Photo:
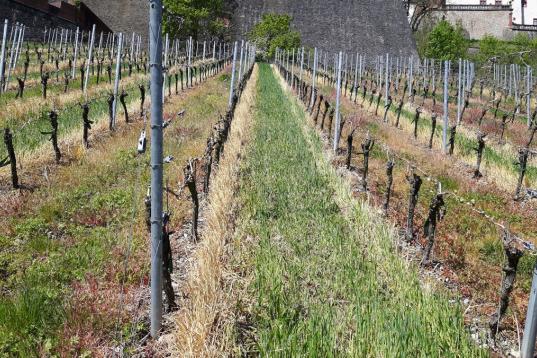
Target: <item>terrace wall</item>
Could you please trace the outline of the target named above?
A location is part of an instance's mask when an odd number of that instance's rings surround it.
[[[8,18],[10,25],[18,22],[27,26],[25,33],[25,39],[32,41],[43,41],[43,30],[53,28],[63,28],[76,30],[77,25],[83,30],[89,30],[95,24],[98,31],[107,32],[111,30],[88,8],[82,3],[79,7],[66,3],[62,3],[60,7],[48,4],[48,0],[0,0],[0,22]]]
[[[307,46],[317,46],[324,50],[333,52],[342,51],[349,53],[359,52],[372,57],[388,53],[408,56],[417,54],[416,48],[407,19],[403,1],[399,0],[303,0],[299,1],[285,0],[234,0],[232,4],[233,21],[232,32],[236,38],[242,38],[260,19],[263,14],[269,12],[288,14],[293,17],[293,27],[302,34],[303,43]]]

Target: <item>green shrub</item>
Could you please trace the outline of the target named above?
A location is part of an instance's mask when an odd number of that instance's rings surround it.
[[[263,15],[261,22],[257,23],[251,31],[248,36],[251,41],[256,44],[258,50],[264,53],[267,58],[273,58],[277,48],[288,50],[299,47],[301,43],[300,33],[291,29],[291,25],[292,17],[288,15],[282,15],[269,13]]]
[[[446,21],[440,21],[429,34],[425,48],[425,57],[446,60],[455,60],[466,57],[468,45],[463,33],[463,29],[460,25],[454,26]]]

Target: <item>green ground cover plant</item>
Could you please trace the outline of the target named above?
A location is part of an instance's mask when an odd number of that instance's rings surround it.
[[[469,340],[459,307],[450,303],[442,293],[421,288],[416,270],[399,257],[394,245],[394,232],[373,214],[371,209],[353,199],[348,189],[323,156],[323,144],[315,132],[306,128],[305,116],[299,105],[286,94],[269,66],[263,63],[260,68],[252,145],[248,154],[239,195],[241,202],[238,236],[256,238],[241,261],[245,270],[251,272],[252,278],[246,288],[253,300],[250,313],[253,327],[243,345],[263,356],[302,356],[465,357],[487,356]]]

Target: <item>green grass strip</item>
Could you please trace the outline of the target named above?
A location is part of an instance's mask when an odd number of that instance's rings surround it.
[[[393,232],[372,215],[369,208],[358,204],[347,192],[349,210],[342,212],[337,198],[343,185],[322,155],[322,143],[315,133],[304,129],[305,121],[303,113],[285,94],[268,65],[261,65],[257,87],[258,101],[255,113],[254,137],[244,170],[240,193],[241,206],[239,236],[259,239],[247,256],[253,281],[247,288],[254,299],[252,318],[254,337],[245,345],[251,345],[263,356],[284,356],[333,357],[337,356],[426,357],[467,357],[486,356],[468,339],[459,307],[450,303],[443,295],[422,290],[416,270],[408,267],[395,251]]]
[[[50,136],[41,134],[43,132],[47,132],[51,131],[51,127],[49,117],[49,111],[53,108],[49,105],[45,105],[40,108],[40,113],[31,115],[38,119],[22,128],[19,122],[15,119],[11,119],[6,122],[6,126],[13,129],[15,133],[13,144],[16,152],[23,151],[31,151],[37,149],[49,140]],[[80,133],[80,140],[82,141],[83,122],[82,121],[82,110],[78,105],[70,104],[64,108],[59,110],[58,117],[58,137],[61,138],[78,129]],[[97,99],[90,103],[89,119],[96,124],[103,120],[108,112],[108,105],[107,98],[100,92]],[[128,108],[134,102],[140,100],[140,95],[136,84],[132,84],[124,89],[129,94],[126,98],[125,102]],[[124,112],[121,104],[118,98],[116,120],[124,122]],[[0,145],[0,157],[4,158],[7,154],[7,150],[4,145]],[[131,120],[135,120],[132,111],[129,114]],[[82,96],[79,101],[82,102]],[[50,148],[52,154],[52,145]]]

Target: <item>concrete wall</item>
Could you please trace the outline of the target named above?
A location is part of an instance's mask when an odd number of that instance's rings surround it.
[[[43,33],[46,29],[57,28],[76,30],[77,26],[82,30],[90,30],[95,23],[97,31],[102,31],[107,32],[110,30],[86,6],[82,5],[78,7],[63,2],[60,7],[51,6],[47,0],[0,0],[0,20],[3,26],[4,19],[8,19],[10,25],[18,22],[27,26],[25,33],[25,40],[36,41],[43,41]]]
[[[146,45],[148,40],[149,16],[149,2],[146,0],[83,0],[83,2],[115,32],[122,32],[127,34],[129,41],[133,31],[142,36],[142,44]]]
[[[402,0],[303,0],[299,1],[289,0],[235,0],[232,32],[236,38],[244,37],[254,24],[260,20],[262,14],[269,12],[288,14],[293,17],[293,27],[301,33],[304,44],[312,47],[317,46],[323,50],[335,52],[344,51],[351,53],[359,52],[371,57],[388,53],[408,56],[417,54],[416,48],[406,16]]]
[[[513,23],[519,24],[534,25],[534,19],[537,23],[537,1],[533,0],[527,0],[526,5],[523,9],[522,6],[522,0],[501,0],[502,5],[511,5],[513,10]],[[481,0],[446,0],[447,5],[476,5],[481,4]],[[496,0],[486,0],[486,4],[491,5],[496,4]],[[524,21],[522,21],[522,12],[524,12]]]
[[[435,12],[435,16],[439,18],[444,18],[451,23],[454,24],[460,23],[465,31],[467,38],[474,39],[480,39],[487,35],[492,35],[501,39],[508,39],[512,37],[509,22],[510,11],[503,11],[451,11],[447,12],[443,11],[439,11]]]
[[[25,40],[36,41],[43,41],[43,32],[46,28],[50,29],[51,28],[59,27],[67,29],[76,29],[76,25],[60,18],[50,16],[44,12],[36,11],[23,5],[17,3],[10,0],[0,0],[0,19],[3,28],[4,19],[8,19],[10,25],[18,22],[27,26],[25,33]]]
[[[226,0],[232,17],[232,32],[236,38],[244,37],[249,30],[261,17],[263,13],[270,12],[287,13],[293,16],[295,28],[301,32],[306,45],[319,47],[325,50],[336,51],[359,52],[371,55],[390,53],[404,55],[416,54],[416,49],[401,0],[232,0]],[[143,41],[147,44],[148,20],[148,2],[144,0],[84,0],[85,4],[103,20],[113,31],[130,32],[135,31],[143,36]]]
[[[449,5],[483,5],[480,0],[446,0],[446,4]],[[486,0],[486,5],[497,5],[497,4],[496,0]],[[501,0],[501,4],[504,5],[510,5],[512,1],[513,0]]]

